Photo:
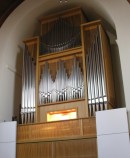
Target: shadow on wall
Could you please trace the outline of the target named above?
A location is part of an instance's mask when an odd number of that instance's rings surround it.
[[[16,68],[15,80],[14,95],[14,115],[12,119],[18,121],[19,123],[20,119],[19,121],[19,116],[21,108],[21,101],[22,85],[22,67],[23,63],[22,65],[23,61],[23,50],[20,46],[19,48],[19,52],[17,53]]]
[[[116,44],[112,44],[111,47],[111,56],[112,60],[113,72],[114,80],[115,90],[116,100],[116,104],[117,108],[126,107],[125,99],[124,90],[123,82],[122,78],[122,74],[120,60],[118,45],[115,43]]]

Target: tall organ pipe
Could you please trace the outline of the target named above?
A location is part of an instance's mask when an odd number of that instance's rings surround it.
[[[70,76],[68,75],[64,64],[64,61],[60,60],[57,63],[57,69],[56,76],[55,80],[52,80],[51,74],[49,68],[47,61],[42,71],[41,72],[41,76],[39,84],[39,103],[40,105],[45,104],[52,102],[56,102],[68,100],[73,99],[79,99],[84,97],[84,87],[83,74],[80,67],[80,64],[76,57],[75,56],[72,60],[73,64],[72,69]],[[52,98],[50,102],[50,94]],[[45,97],[47,97],[46,100],[48,101],[45,101]],[[48,93],[49,95],[47,95]]]
[[[102,87],[103,101],[103,105],[105,110],[107,110],[107,94],[106,87],[105,76],[104,71],[105,67],[104,69],[103,56],[103,51],[102,44],[100,44],[99,51],[100,50],[101,51],[101,55],[100,62],[102,63],[101,66],[102,81]],[[99,35],[99,41],[98,39],[99,43],[101,43],[101,29],[99,25],[98,31]]]
[[[35,67],[35,63],[31,56],[31,52],[30,54],[29,49],[26,45],[25,48],[25,49],[23,57],[23,66],[22,83],[22,97],[21,114],[21,123],[23,124],[30,123],[34,122],[35,108],[35,71],[36,71]],[[33,50],[31,51],[34,51],[34,47]]]
[[[103,56],[103,52],[101,42],[101,37],[99,28],[98,28],[94,30],[90,30],[90,36],[91,42],[90,46],[87,50],[86,59],[87,80],[88,88],[88,103],[90,116],[95,116],[95,112],[101,110],[107,109],[107,96],[105,78],[104,69]]]

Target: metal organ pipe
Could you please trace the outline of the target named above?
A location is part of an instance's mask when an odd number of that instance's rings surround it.
[[[36,72],[34,59],[32,59],[31,54],[30,56],[29,50],[27,46],[25,46],[25,49],[23,57],[23,66],[22,89],[22,97],[21,114],[21,123],[23,124],[30,123],[34,122],[35,118],[35,72]]]
[[[94,30],[91,30],[90,36],[93,36],[90,46],[87,50],[86,59],[87,80],[88,88],[88,98],[89,112],[90,116],[95,116],[95,112],[101,110],[106,110],[107,108],[107,95],[106,88],[105,77],[104,70],[103,55],[101,43],[101,37],[99,29],[98,28]]]
[[[54,22],[51,22],[47,24],[47,26],[46,33],[41,36],[40,41],[40,55],[54,52],[57,52],[65,50],[69,48],[73,48],[77,46],[80,46],[81,44],[80,30],[80,26],[75,26],[75,23],[76,19],[71,17],[69,20],[68,20],[64,18],[60,18]]]
[[[52,79],[48,64],[46,61],[44,68],[41,73],[41,78],[39,84],[39,103],[40,105],[45,104],[52,102],[56,102],[68,100],[73,99],[79,99],[84,97],[84,86],[83,75],[80,66],[79,62],[75,56],[73,60],[72,58],[73,64],[72,71],[69,77],[67,74],[67,73],[64,62],[65,61],[59,60],[57,64],[58,66],[58,68],[56,73],[56,77],[54,81]],[[51,98],[50,100],[50,96],[51,94]]]
[[[103,53],[102,44],[100,44],[100,47],[99,48],[101,52],[101,56],[100,60],[102,64],[101,66],[102,78],[102,84],[103,86],[102,85],[103,89],[103,105],[105,110],[107,110],[107,97],[106,84],[104,70],[103,56]],[[100,35],[101,30],[99,25],[99,31],[98,29],[99,35],[99,43],[101,43],[101,34]]]

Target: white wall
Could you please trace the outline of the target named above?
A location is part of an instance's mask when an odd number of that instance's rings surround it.
[[[130,12],[130,5],[127,1],[119,0],[108,0],[110,1],[104,0],[100,0],[103,6],[112,18],[115,24],[117,35],[117,41],[116,41],[118,45],[120,58],[122,73],[124,89],[125,96],[125,100],[127,111],[128,109],[129,117],[130,117],[130,106],[129,101],[130,95],[129,97],[130,91],[130,72],[129,74],[130,66],[130,22],[129,18]],[[130,118],[128,119],[130,120]],[[118,78],[117,79],[118,81]]]
[[[96,0],[90,1],[80,0],[72,0],[67,4],[59,4],[59,1],[45,0],[39,0],[41,1],[33,0],[29,0],[23,2],[7,19],[0,29],[0,110],[0,121],[5,120],[10,120],[14,112],[14,107],[20,103],[20,99],[21,93],[20,95],[21,87],[20,89],[21,77],[19,74],[21,74],[21,66],[17,65],[21,65],[20,61],[22,49],[23,47],[22,40],[33,36],[38,34],[37,30],[39,26],[38,20],[42,15],[46,14],[51,11],[52,12],[56,10],[62,10],[62,8],[69,7],[79,4],[81,5],[90,19],[94,19],[99,18],[103,20],[107,29],[112,33],[113,30],[116,29],[117,37],[117,43],[119,50],[119,55],[120,59],[123,78],[124,89],[125,95],[126,108],[130,111],[129,99],[130,89],[129,85],[130,77],[130,73],[128,73],[130,66],[129,60],[130,56],[129,49],[130,51],[130,39],[129,41],[130,33],[130,23],[129,19],[130,11],[130,5],[124,0]],[[11,71],[9,70],[11,66]],[[119,106],[124,106],[123,104]]]

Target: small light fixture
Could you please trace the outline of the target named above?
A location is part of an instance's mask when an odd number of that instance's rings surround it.
[[[60,3],[66,2],[65,3],[69,1],[67,0],[60,0]]]

